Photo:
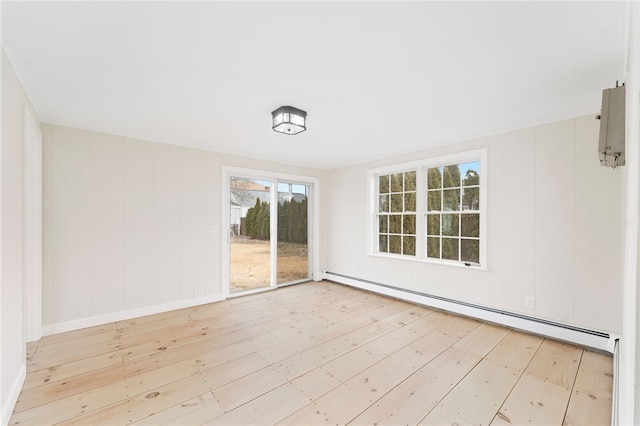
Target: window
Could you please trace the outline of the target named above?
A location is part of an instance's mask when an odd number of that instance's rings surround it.
[[[369,172],[372,184],[374,220],[372,227],[374,254],[400,256],[411,259],[469,266],[486,266],[486,197],[485,178],[486,150],[482,149],[386,168],[376,169]]]
[[[449,165],[427,169],[426,258],[451,260],[479,264],[480,256],[480,202],[479,161],[467,163]]]
[[[411,255],[416,255],[416,171],[409,171],[378,176],[378,251],[384,253]]]

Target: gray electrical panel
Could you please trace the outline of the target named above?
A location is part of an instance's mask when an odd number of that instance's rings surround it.
[[[625,166],[625,85],[603,90],[601,115],[596,118],[600,118],[600,129],[598,150],[601,165],[609,167]]]

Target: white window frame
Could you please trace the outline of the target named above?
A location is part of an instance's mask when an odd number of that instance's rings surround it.
[[[418,240],[417,227],[417,223],[420,217],[419,212],[417,209],[417,185],[418,173],[413,169],[404,171],[400,171],[388,174],[382,173],[376,175],[376,183],[379,183],[379,176],[388,176],[394,174],[403,174],[403,189],[400,193],[403,198],[403,210],[399,212],[394,212],[390,210],[387,212],[379,212],[379,201],[382,194],[379,194],[374,213],[376,217],[376,224],[381,216],[387,216],[389,228],[391,227],[391,216],[400,216],[402,223],[404,223],[403,216],[412,215],[415,217],[414,234],[406,234],[403,229],[399,235],[401,239],[401,246],[404,252],[404,238],[407,237],[413,236],[414,240],[414,250],[416,254],[406,254],[402,253],[402,256],[408,256],[415,257],[417,252],[417,248],[416,244]],[[416,189],[408,192],[404,186],[404,173],[416,172]],[[413,211],[409,210],[404,210],[405,195],[411,192],[415,192],[416,196],[416,207]],[[392,198],[395,193],[391,189],[391,182],[389,182],[389,191],[388,193]],[[387,233],[386,231],[387,238],[391,238],[390,228]],[[393,204],[390,199],[389,206]],[[379,248],[379,243],[375,246]],[[388,252],[383,253],[394,254]]]
[[[373,256],[469,268],[488,270],[487,248],[488,244],[487,219],[488,206],[487,201],[487,177],[488,171],[487,148],[478,149],[461,152],[377,168],[368,170],[367,175],[369,186],[368,196],[369,202],[368,232],[369,236],[369,254]],[[480,240],[479,245],[480,249],[479,264],[470,264],[465,262],[430,258],[426,258],[426,232],[425,225],[427,210],[427,180],[427,169],[432,168],[465,163],[478,161],[480,165],[480,177],[479,181],[480,193]],[[416,183],[417,187],[416,202],[416,256],[378,252],[378,175],[407,172],[408,171],[416,171]]]

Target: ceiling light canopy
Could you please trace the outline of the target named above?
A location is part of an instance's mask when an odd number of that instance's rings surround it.
[[[307,113],[304,111],[291,106],[281,106],[272,112],[272,129],[277,132],[290,135],[294,135],[302,132],[306,130],[306,119]]]

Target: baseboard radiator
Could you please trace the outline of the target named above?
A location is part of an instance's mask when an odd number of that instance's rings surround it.
[[[606,332],[597,331],[520,314],[424,293],[333,272],[323,271],[324,279],[395,298],[485,321],[543,336],[583,346],[613,354],[615,350],[616,340],[620,337]]]

